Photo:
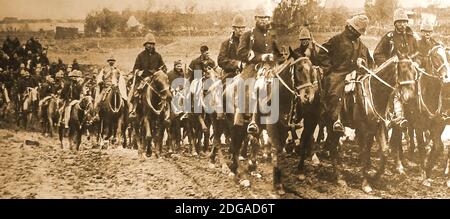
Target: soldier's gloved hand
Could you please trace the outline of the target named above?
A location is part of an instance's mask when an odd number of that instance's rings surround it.
[[[364,59],[360,58],[358,58],[356,64],[357,62],[357,65],[360,69],[363,65],[364,67],[365,62],[366,63]]]

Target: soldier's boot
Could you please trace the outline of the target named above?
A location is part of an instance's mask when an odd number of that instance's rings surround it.
[[[388,121],[388,123],[387,127],[390,128],[395,124],[399,126],[401,128],[405,128],[408,126],[408,122],[404,117],[403,105],[400,100],[400,98],[398,95],[394,95],[393,102],[393,113],[394,115],[391,121]]]
[[[255,134],[259,132],[259,128],[256,122],[256,119],[257,113],[252,113],[251,121],[250,122],[247,128],[247,132],[250,134]]]
[[[132,98],[129,105],[129,118],[132,119],[136,118],[136,105],[138,105],[134,103],[135,101],[135,97],[133,96],[134,97],[130,97]]]

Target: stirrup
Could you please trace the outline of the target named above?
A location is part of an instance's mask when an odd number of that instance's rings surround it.
[[[343,124],[339,121],[336,121],[333,125],[333,131],[336,132],[344,133],[345,131]]]
[[[255,122],[251,122],[248,126],[247,128],[247,132],[250,134],[255,134],[259,132],[259,129],[256,123]]]

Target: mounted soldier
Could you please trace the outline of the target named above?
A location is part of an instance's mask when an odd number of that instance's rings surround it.
[[[419,59],[420,61],[421,66],[426,70],[430,68],[431,63],[429,63],[429,53],[432,48],[441,44],[435,40],[432,36],[433,32],[433,25],[429,23],[425,22],[424,21],[421,25],[420,29],[421,33],[421,38],[418,42]]]
[[[399,54],[403,55],[407,55],[408,57],[413,58],[413,61],[420,62],[418,55],[419,53],[417,41],[412,30],[408,25],[409,19],[407,13],[402,9],[397,9],[394,13],[394,23],[395,29],[394,31],[390,31],[383,36],[381,40],[376,47],[374,54],[375,63],[379,66],[392,57]],[[393,101],[393,109],[394,113],[392,122],[396,123],[398,125],[403,128],[407,126],[407,120],[404,118],[403,105],[400,100],[399,92],[394,92]]]
[[[163,72],[167,72],[167,68],[165,65],[161,55],[155,50],[156,41],[153,34],[150,33],[145,36],[145,40],[143,44],[145,50],[140,53],[137,57],[133,68],[133,72],[135,75],[135,84],[132,88],[132,95],[129,106],[130,118],[134,118],[136,116],[135,112],[136,108],[136,104],[135,102],[141,91],[145,83],[142,83],[143,80],[152,76],[156,72],[162,70]]]
[[[274,65],[281,56],[275,38],[270,30],[270,23],[272,14],[273,13],[266,8],[258,6],[256,10],[255,19],[255,27],[251,30],[243,34],[240,39],[240,43],[237,52],[239,58],[242,62],[243,69],[240,78],[244,80],[251,78],[256,78],[258,69],[254,68],[259,64],[264,64]],[[248,130],[258,130],[258,127],[256,123],[256,114],[253,109],[250,109],[252,115],[248,126]],[[235,125],[243,126],[246,120],[244,114],[240,113],[235,113]],[[250,94],[251,98],[256,98],[254,94]],[[254,90],[251,87],[250,90]]]
[[[65,81],[61,91],[61,98],[63,101],[63,105],[61,109],[60,110],[60,120],[58,124],[62,125],[63,122],[66,129],[70,127],[68,123],[70,118],[70,114],[71,108],[76,102],[76,101],[80,100],[82,91],[82,84],[80,83],[82,80],[82,72],[78,70],[73,70],[75,71],[71,71],[68,75],[68,80]]]
[[[323,46],[325,49],[321,50],[318,55],[320,65],[324,70],[324,86],[325,94],[324,98],[326,114],[330,117],[328,118],[333,124],[333,132],[344,133],[344,126],[341,121],[341,115],[342,101],[344,93],[345,80],[346,76],[354,71],[359,72],[359,65],[367,65],[368,68],[373,67],[373,60],[366,45],[360,40],[360,36],[365,33],[369,21],[366,15],[358,15],[348,20],[344,31],[328,40]]]
[[[298,57],[308,57],[314,65],[318,65],[317,54],[319,50],[317,46],[313,40],[312,34],[310,32],[307,28],[302,28],[300,32],[299,37],[300,44],[298,48],[294,49],[294,51]]]
[[[194,79],[194,71],[201,71],[202,75],[206,75],[209,70],[211,69],[215,69],[216,65],[214,61],[210,58],[209,54],[209,50],[208,46],[204,45],[200,48],[201,55],[195,59],[191,61],[187,73],[187,78],[191,83]]]
[[[241,72],[243,68],[243,63],[238,56],[237,51],[239,45],[240,39],[245,30],[246,26],[246,22],[245,17],[239,14],[234,17],[232,23],[233,31],[229,39],[225,40],[221,45],[220,50],[218,57],[218,66],[222,68],[224,72],[223,79],[232,78]]]
[[[107,59],[108,65],[103,68],[97,76],[97,94],[95,98],[94,108],[98,113],[99,109],[99,105],[101,101],[105,100],[106,95],[110,92],[112,87],[119,87],[119,93],[121,97],[124,101],[127,101],[126,84],[125,80],[123,76],[123,72],[116,66],[116,60],[112,55]]]

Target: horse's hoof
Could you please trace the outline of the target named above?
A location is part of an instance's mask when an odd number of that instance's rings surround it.
[[[210,162],[208,165],[208,168],[213,169],[215,169],[215,164]]]
[[[286,194],[285,190],[283,186],[284,185],[278,185],[276,189],[277,195],[282,196]]]
[[[168,153],[171,154],[173,153],[173,150],[171,149],[169,149]]]
[[[426,187],[431,187],[432,185],[432,180],[430,179],[426,179],[422,181],[422,185]]]
[[[315,152],[314,155],[312,157],[312,165],[314,166],[318,166],[320,164],[320,160],[316,154]]]
[[[194,153],[193,151],[191,155],[194,157],[197,157],[198,155],[198,154],[195,150]]]
[[[301,174],[298,176],[298,180],[303,181],[307,178],[306,177],[305,174]]]
[[[245,161],[245,158],[243,156],[239,156],[238,160],[239,158],[239,161]]]
[[[337,184],[341,187],[347,187],[347,184],[345,180],[339,179],[337,182]]]
[[[232,172],[228,173],[228,175],[230,178],[234,178],[235,176],[236,175]]]
[[[368,180],[364,180],[362,185],[362,189],[365,193],[370,194],[373,190],[372,188],[367,181]]]
[[[251,187],[249,186],[251,185],[249,180],[242,180],[240,183],[240,185],[244,187],[245,188]]]

